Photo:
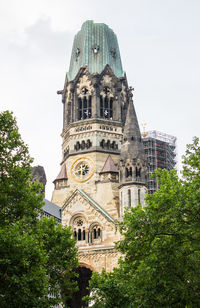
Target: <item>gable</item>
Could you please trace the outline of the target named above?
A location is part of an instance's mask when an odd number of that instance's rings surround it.
[[[116,222],[104,209],[82,190],[80,189],[76,189],[66,201],[63,206],[62,210],[64,217],[66,212],[67,212],[71,215],[75,215],[77,213],[82,213],[84,214],[86,212],[90,214],[88,215],[92,215],[99,218],[111,223],[116,224]]]

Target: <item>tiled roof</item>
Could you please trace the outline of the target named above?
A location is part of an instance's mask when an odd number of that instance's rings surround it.
[[[54,181],[54,182],[58,180],[62,180],[67,179],[66,165],[64,163],[60,171],[60,172]]]
[[[62,211],[61,207],[60,207],[46,199],[42,200],[45,202],[42,208],[43,211],[58,219],[61,219],[62,217]]]
[[[109,155],[100,173],[117,173],[119,172],[116,166],[115,165],[113,160],[111,156]]]

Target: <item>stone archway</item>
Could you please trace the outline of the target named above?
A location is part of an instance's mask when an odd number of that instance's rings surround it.
[[[74,308],[81,308],[88,307],[82,299],[84,296],[89,295],[89,291],[87,289],[89,285],[89,281],[92,275],[92,270],[89,268],[83,265],[80,265],[76,271],[77,272],[79,276],[77,279],[77,281],[79,289],[80,290],[75,293],[74,292],[72,299],[67,302],[67,307]]]

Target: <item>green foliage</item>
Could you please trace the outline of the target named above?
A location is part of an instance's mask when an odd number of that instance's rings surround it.
[[[31,165],[32,160],[29,155],[27,147],[22,140],[15,120],[10,112],[7,111],[0,114],[0,223],[0,307],[46,308],[61,302],[70,297],[75,287],[75,283],[72,282],[74,277],[73,270],[77,265],[77,250],[75,247],[75,242],[68,227],[64,228],[57,224],[53,218],[49,220],[45,218],[38,220],[39,214],[42,208],[43,202],[42,188],[40,184],[31,182],[31,175],[32,170]]]
[[[0,229],[0,307],[45,307],[43,301],[41,301],[41,297],[47,296],[48,280],[45,267],[46,261],[46,256],[45,252],[34,235],[23,232],[21,222],[9,225]]]
[[[102,273],[93,277],[90,285],[90,289],[93,295],[93,307],[188,307],[200,307],[200,299],[199,295],[200,289],[200,148],[198,138],[194,138],[193,144],[187,146],[187,150],[183,162],[183,178],[179,179],[175,171],[160,170],[156,172],[156,176],[160,184],[160,189],[153,194],[146,197],[146,203],[149,205],[145,207],[138,206],[125,213],[124,220],[120,225],[120,230],[124,239],[115,245],[122,253],[125,257],[120,262],[119,269],[109,274]],[[110,296],[120,300],[110,306]],[[98,306],[100,298],[103,306]],[[120,299],[124,299],[122,305]]]
[[[49,219],[45,217],[38,222],[38,227],[36,235],[39,238],[37,239],[42,241],[42,246],[46,253],[47,261],[45,267],[49,279],[48,283],[48,287],[49,293],[54,294],[54,298],[51,299],[51,303],[54,304],[58,303],[62,300],[64,302],[68,300],[72,295],[75,290],[77,285],[74,279],[76,275],[75,276],[74,269],[78,266],[77,255],[77,249],[75,245],[76,240],[72,236],[71,229],[68,227],[63,227],[57,224],[53,218]]]
[[[85,298],[86,302],[89,303],[95,308],[107,308],[120,307],[127,308],[131,307],[131,302],[129,297],[129,293],[127,287],[129,286],[125,282],[127,275],[124,276],[120,269],[115,268],[113,271],[114,272],[106,273],[104,269],[101,274],[94,272],[90,281],[90,285],[89,287],[91,292],[90,295]]]
[[[32,168],[31,165],[32,160],[29,155],[28,148],[24,143],[20,136],[16,122],[11,113],[7,111],[0,113],[0,191],[0,225],[3,226],[21,219],[25,219],[27,224],[35,223],[38,212],[42,207],[43,202],[43,198],[41,194],[39,194],[41,187],[37,182],[33,183],[30,181]]]

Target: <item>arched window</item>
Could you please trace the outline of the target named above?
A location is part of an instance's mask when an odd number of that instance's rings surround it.
[[[100,146],[103,148],[105,148],[105,140],[104,139],[100,142]]]
[[[141,177],[141,168],[140,167],[136,167],[136,179]]]
[[[88,91],[87,88],[83,88],[81,92],[82,93],[81,97],[78,98],[78,120],[82,120],[84,119],[91,118],[92,114],[92,110],[91,97],[92,96],[88,95]]]
[[[92,146],[92,142],[88,139],[86,143],[86,147],[87,149],[91,147]]]
[[[98,223],[93,224],[90,228],[90,241],[92,244],[99,243],[102,239],[102,233],[101,228]]]
[[[130,168],[126,167],[125,172],[125,174],[126,178],[131,177],[132,177],[132,167],[128,167]]]
[[[94,233],[93,238],[96,239],[97,237],[97,232],[95,228],[93,231]]]
[[[85,141],[82,141],[81,144],[81,149],[85,149]]]
[[[128,206],[131,207],[131,191],[132,190],[128,189]]]
[[[110,140],[108,140],[107,143],[107,148],[110,149]]]
[[[81,236],[81,229],[78,229],[78,241],[81,241],[82,237]]]
[[[73,221],[72,227],[73,227],[74,232],[74,236],[77,240],[78,242],[81,241],[85,241],[86,239],[86,223],[85,219],[81,216],[77,216]]]
[[[138,189],[138,205],[141,201],[141,191],[142,190]]]
[[[100,96],[100,115],[102,118],[111,119],[112,119],[113,115],[113,97],[111,96],[111,92],[110,88],[106,87],[103,90],[101,95]]]
[[[80,143],[78,141],[75,146],[75,149],[78,151],[80,148]]]

